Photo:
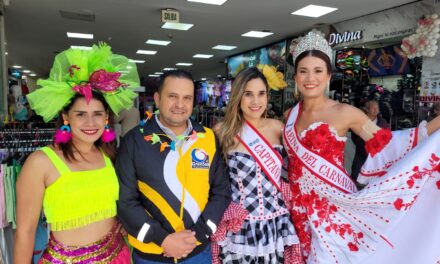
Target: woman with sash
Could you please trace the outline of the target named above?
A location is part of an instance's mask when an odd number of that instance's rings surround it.
[[[214,238],[221,248],[219,254],[221,263],[302,263],[298,238],[294,230],[283,195],[287,195],[283,190],[290,190],[282,175],[283,163],[281,139],[283,124],[277,120],[265,118],[267,108],[269,93],[268,83],[264,75],[256,68],[250,68],[242,71],[237,75],[232,85],[231,97],[227,107],[224,120],[214,128],[220,140],[227,164],[232,188],[232,204],[225,213]],[[214,253],[214,263],[218,262]],[[230,223],[225,229],[226,221]]]
[[[392,132],[378,127],[363,112],[352,106],[336,102],[328,98],[326,94],[331,76],[331,63],[332,51],[325,39],[314,33],[309,33],[298,45],[294,53],[296,86],[301,95],[301,100],[288,114],[283,136],[285,145],[289,156],[289,178],[293,197],[290,210],[307,263],[437,263],[440,259],[440,173],[440,117],[428,123],[422,122],[418,128]],[[360,192],[344,168],[344,147],[346,140],[345,134],[350,129],[366,141],[367,159],[361,170],[358,181],[366,185]]]
[[[48,79],[39,79],[37,84],[42,87],[27,95],[27,98],[33,110],[47,122],[58,116],[57,123],[58,127],[53,144],[42,148],[28,157],[19,175],[17,183],[17,226],[14,248],[14,264],[30,264],[33,252],[35,233],[42,208],[51,231],[48,245],[38,263],[77,263],[90,264],[94,263],[127,264],[131,262],[130,252],[123,238],[120,225],[116,218],[116,202],[119,196],[119,184],[112,162],[115,153],[114,144],[115,134],[108,125],[112,123],[113,114],[131,107],[136,94],[126,87],[139,87],[139,79],[135,65],[125,57],[112,53],[110,47],[104,44],[93,46],[91,50],[67,49],[56,56]],[[120,74],[122,70],[129,72],[124,76]]]

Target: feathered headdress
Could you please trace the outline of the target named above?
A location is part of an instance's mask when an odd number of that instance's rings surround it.
[[[111,47],[101,42],[99,45],[93,45],[92,50],[83,50],[71,48],[62,52],[56,56],[48,79],[38,79],[37,84],[42,87],[27,95],[27,98],[31,107],[38,115],[42,116],[45,122],[52,120],[65,106],[69,104],[74,96],[78,93],[84,95],[88,103],[92,98],[92,91],[96,91],[102,94],[112,111],[117,115],[121,110],[130,108],[137,94],[129,89],[139,87],[139,78],[136,65],[127,58],[116,54],[112,54]]]

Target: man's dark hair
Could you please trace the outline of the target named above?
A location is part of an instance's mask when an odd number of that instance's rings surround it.
[[[182,78],[190,80],[192,83],[193,81],[193,79],[192,74],[187,71],[179,69],[176,70],[166,71],[165,72],[165,73],[161,75],[159,82],[158,93],[161,94],[165,80],[169,77]]]

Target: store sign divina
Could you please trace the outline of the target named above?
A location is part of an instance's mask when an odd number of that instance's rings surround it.
[[[355,31],[353,32],[347,31],[343,33],[331,33],[328,40],[330,46],[331,45],[337,45],[343,43],[350,42],[362,39],[363,37],[362,31],[358,30],[360,31]]]

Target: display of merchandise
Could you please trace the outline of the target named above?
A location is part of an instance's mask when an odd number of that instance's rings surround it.
[[[0,248],[1,254],[5,263],[12,263],[12,259],[13,231],[16,227],[16,199],[15,184],[22,165],[25,161],[28,155],[41,147],[52,144],[55,128],[45,129],[29,129],[25,128],[13,129],[4,128],[0,130],[0,217],[0,244],[3,244]],[[34,263],[38,262],[38,255],[41,254],[48,239],[48,231],[43,231],[44,227],[44,221],[41,221],[38,226],[35,243],[34,258]],[[0,263],[3,261],[0,257]]]
[[[381,117],[389,123],[394,113],[393,108],[391,105],[392,101],[392,93],[387,89],[379,85],[375,84],[370,84],[365,86],[361,94],[361,99],[359,103],[358,107],[363,107],[366,101],[370,100],[374,100],[378,102],[380,110]]]
[[[410,59],[409,65],[411,74],[404,74],[401,79],[397,80],[397,89],[391,92],[383,86],[381,93],[373,93],[373,97],[371,91],[364,92],[364,96],[370,94],[369,98],[377,100],[380,106],[380,111],[383,117],[390,123],[393,130],[403,129],[416,126],[418,125],[418,99],[420,84],[422,59],[420,58]]]
[[[226,105],[229,100],[231,89],[231,80],[220,79],[218,80],[210,80],[198,82],[196,85],[195,98],[197,105],[202,105],[212,107],[218,107],[220,108]]]
[[[225,111],[225,107],[219,108],[206,106],[196,105],[193,110],[193,114],[192,116],[193,120],[194,120],[199,123],[206,127],[212,128],[219,122],[221,122],[224,116]]]
[[[336,79],[340,79],[342,82],[340,86],[336,89],[335,94],[341,102],[347,103],[358,106],[362,98],[361,94],[364,88],[369,83],[368,70],[368,62],[365,53],[365,49],[350,48],[336,51],[335,67],[339,71],[339,75]],[[335,85],[331,86],[335,88]]]
[[[334,92],[333,99],[359,107],[362,107],[367,100],[375,100],[379,102],[380,110],[382,116],[385,120],[389,121],[393,129],[400,129],[417,126],[418,101],[417,97],[420,84],[422,59],[418,58],[409,60],[397,45],[390,46],[373,49],[367,49],[347,48],[336,51],[336,56],[335,65],[337,72],[333,74],[332,79],[331,88]],[[397,90],[390,92],[390,87],[384,87],[370,82],[372,76],[385,76],[388,75],[401,75],[402,77],[397,83]]]
[[[268,104],[272,105],[270,111],[268,111],[268,117],[273,118],[280,119],[281,116],[282,118],[283,112],[283,107],[282,105],[284,93],[281,91],[270,90],[270,98]]]

